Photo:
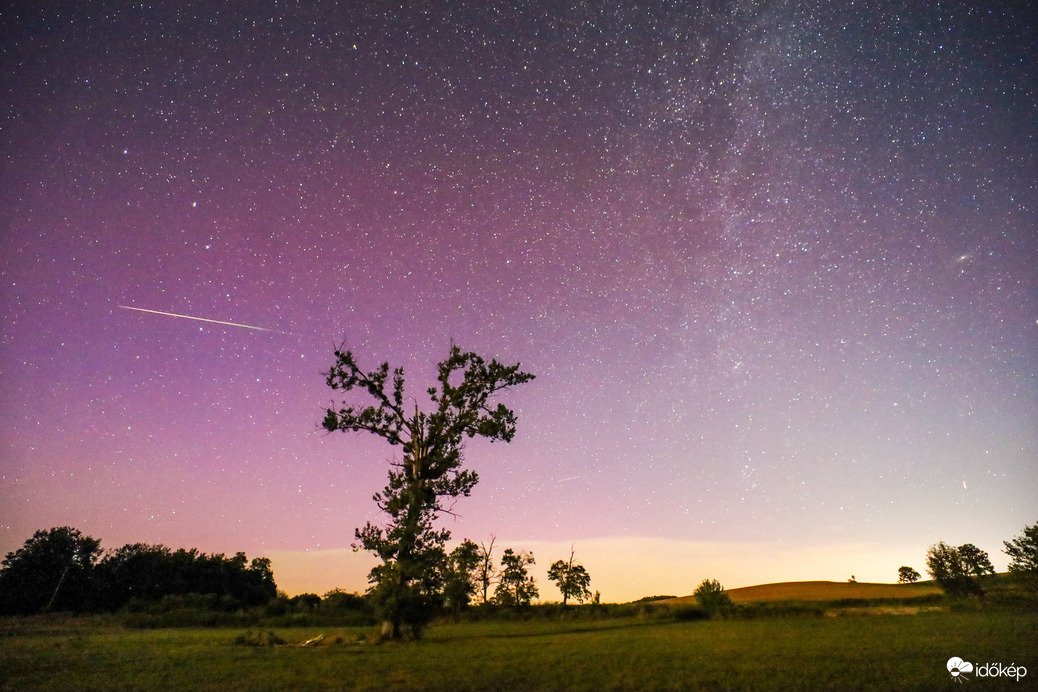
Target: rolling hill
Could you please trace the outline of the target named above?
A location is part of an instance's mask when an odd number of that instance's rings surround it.
[[[907,599],[941,593],[941,589],[932,581],[921,582],[913,584],[898,584],[817,581],[787,582],[757,585],[726,590],[734,603],[743,603],[785,601],[830,601],[844,599]],[[689,595],[672,599],[656,601],[660,604],[669,604],[694,603],[694,596]]]

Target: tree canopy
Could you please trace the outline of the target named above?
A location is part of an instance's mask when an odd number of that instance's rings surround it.
[[[8,554],[0,566],[0,613],[34,613],[49,610],[78,612],[117,610],[131,601],[157,601],[167,597],[191,594],[212,595],[238,607],[264,604],[276,596],[277,590],[269,558],[255,558],[250,562],[242,551],[229,558],[221,554],[206,554],[194,549],[171,550],[162,545],[128,544],[103,554],[100,541],[67,526],[37,531],[19,550]]]
[[[968,543],[958,547],[958,551],[960,556],[970,573],[977,578],[988,574],[995,574],[995,570],[990,561],[988,553],[978,548],[972,544]]]
[[[592,597],[589,589],[590,577],[585,568],[578,563],[574,563],[574,551],[571,547],[571,554],[568,561],[559,560],[552,564],[548,572],[549,579],[555,582],[563,597],[563,605],[567,604],[569,598],[574,598],[582,603]]]
[[[1011,558],[1008,568],[1011,573],[1028,578],[1038,585],[1038,523],[1024,527],[1023,534],[1010,541],[1004,541],[1004,548],[1003,552]]]
[[[88,610],[94,607],[97,591],[91,578],[94,566],[101,554],[100,541],[83,534],[78,530],[68,526],[36,531],[16,552],[8,553],[0,565],[0,613],[32,613],[47,610],[72,611]]]
[[[443,592],[444,606],[455,615],[462,609],[467,606],[477,590],[477,569],[481,561],[479,546],[470,540],[466,539],[448,555],[446,562],[446,569],[443,581]]]
[[[963,555],[960,549],[940,542],[929,549],[926,556],[927,566],[927,571],[930,575],[947,594],[958,596],[983,595],[983,590],[974,575],[974,571],[969,561]]]
[[[500,604],[518,607],[529,605],[533,599],[539,596],[534,577],[530,576],[527,568],[536,563],[533,554],[526,551],[516,553],[509,547],[503,552],[497,587],[495,591],[495,598]]]
[[[919,580],[921,576],[915,569],[909,566],[900,566],[898,573],[898,583],[913,583]]]

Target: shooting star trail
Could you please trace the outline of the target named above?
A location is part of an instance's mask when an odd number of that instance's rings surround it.
[[[186,315],[168,312],[119,305],[118,308],[154,314],[199,321],[229,326],[239,327],[253,330],[285,334],[290,334],[286,332],[250,325]]]

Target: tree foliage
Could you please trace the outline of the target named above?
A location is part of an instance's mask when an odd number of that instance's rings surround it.
[[[972,544],[968,543],[958,547],[959,554],[970,573],[976,577],[981,577],[987,574],[995,574],[995,569],[991,563],[987,552],[978,548]]]
[[[921,576],[914,568],[907,566],[900,566],[898,573],[898,583],[913,583],[919,580]]]
[[[534,577],[530,576],[527,568],[536,563],[532,553],[524,551],[517,554],[509,547],[503,552],[497,587],[495,591],[495,598],[499,604],[518,607],[529,605],[533,599],[539,596]]]
[[[462,449],[465,438],[478,437],[509,442],[515,434],[516,415],[502,403],[492,406],[491,399],[501,391],[532,380],[535,376],[519,371],[519,365],[505,366],[492,359],[489,364],[477,355],[452,345],[447,359],[437,365],[437,385],[426,390],[433,406],[432,413],[421,412],[416,402],[413,415],[404,409],[404,369],[394,368],[391,379],[388,362],[369,372],[361,371],[351,350],[335,350],[335,362],[325,380],[333,390],[359,390],[375,401],[364,405],[347,405],[327,410],[322,426],[329,431],[366,431],[402,448],[403,460],[392,462],[387,486],[373,498],[388,520],[384,527],[369,523],[355,532],[359,547],[376,554],[382,562],[368,574],[377,615],[383,619],[383,634],[396,638],[408,633],[418,638],[436,606],[435,581],[442,574],[446,557],[443,549],[451,533],[433,526],[441,512],[450,512],[457,497],[468,496],[479,479],[475,472],[462,467]]]
[[[76,611],[115,611],[133,601],[141,602],[156,601],[173,596],[210,595],[238,607],[264,604],[275,596],[277,591],[269,558],[255,558],[250,562],[242,551],[229,558],[221,554],[208,555],[195,549],[173,551],[162,545],[128,544],[102,555],[100,542],[68,526],[36,532],[21,549],[7,555],[0,570],[0,613],[33,613],[45,610]]]
[[[704,579],[697,587],[693,594],[699,606],[708,613],[712,614],[732,606],[732,602],[729,595],[718,580]]]
[[[126,545],[106,555],[97,566],[98,582],[104,585],[104,600],[109,609],[117,608],[131,599],[156,600],[170,595],[210,594],[231,599],[242,606],[262,605],[276,596],[277,589],[269,558],[255,558],[250,562],[242,551],[229,558],[222,554],[206,554],[193,548],[172,550],[162,545],[138,543]]]
[[[948,545],[941,541],[929,549],[926,556],[927,568],[928,573],[947,594],[957,596],[983,595],[983,590],[975,577],[970,563],[964,558],[959,549]]]
[[[1010,557],[1009,571],[1014,574],[1028,578],[1038,585],[1038,522],[1033,525],[1025,526],[1022,535],[1016,537],[1010,541],[1004,541],[1004,553]]]
[[[444,605],[447,610],[456,615],[469,604],[477,589],[476,572],[481,560],[480,553],[480,547],[471,540],[466,539],[456,548],[449,555],[446,562],[446,571],[443,581],[443,595]]]
[[[0,613],[33,613],[45,610],[70,611],[90,610],[94,607],[97,590],[92,579],[92,571],[101,552],[100,541],[85,535],[71,527],[58,527],[47,530],[36,531],[21,548],[7,555],[0,565]]]
[[[574,551],[571,547],[571,554],[568,562],[559,560],[552,564],[548,572],[549,579],[555,582],[563,597],[563,605],[566,605],[569,598],[573,598],[582,603],[592,597],[589,589],[590,577],[585,568],[579,564],[574,564]]]

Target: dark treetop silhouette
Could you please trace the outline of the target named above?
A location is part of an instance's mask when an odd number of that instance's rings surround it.
[[[552,564],[548,572],[548,578],[556,583],[563,597],[563,606],[567,604],[569,598],[574,598],[582,603],[592,597],[588,587],[590,583],[590,576],[584,566],[580,564],[574,564],[575,551],[571,546],[571,554],[568,561],[558,560]]]

